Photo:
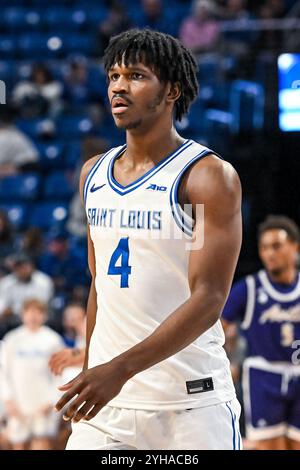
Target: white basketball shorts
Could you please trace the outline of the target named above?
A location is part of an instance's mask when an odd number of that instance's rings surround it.
[[[238,450],[243,447],[239,430],[240,404],[236,398],[232,401],[205,407],[177,411],[171,410],[148,411],[140,410],[115,408],[107,406],[102,409],[95,418],[90,421],[81,421],[72,425],[73,431],[67,444],[67,450],[177,450]]]

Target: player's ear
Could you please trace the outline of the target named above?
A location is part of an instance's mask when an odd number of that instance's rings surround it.
[[[174,83],[169,83],[168,86],[169,89],[167,95],[167,101],[170,102],[174,102],[178,100],[181,94],[181,89],[179,81]]]

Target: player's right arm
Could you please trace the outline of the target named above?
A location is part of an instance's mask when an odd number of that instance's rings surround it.
[[[228,332],[232,331],[232,327],[233,323],[239,323],[243,321],[245,315],[247,300],[247,286],[244,278],[234,284],[232,287],[222,313],[221,320],[226,336]]]
[[[240,379],[240,367],[241,365],[240,360],[237,360],[235,354],[237,350],[239,333],[238,325],[244,320],[247,302],[247,286],[244,278],[233,284],[222,313],[221,320],[225,335],[225,344],[224,346],[229,359],[232,376],[234,383],[237,384]]]
[[[61,375],[64,369],[68,367],[72,367],[76,366],[80,367],[83,365],[85,358],[85,348],[80,349],[74,348],[64,348],[59,351],[54,353],[51,357],[48,364],[51,371],[54,375]]]
[[[96,268],[95,263],[95,256],[93,243],[91,239],[89,225],[87,228],[88,260],[88,264],[92,279],[89,294],[87,305],[87,312],[86,335],[86,342],[85,357],[84,362],[83,369],[87,369],[88,365],[88,359],[89,345],[90,341],[94,328],[96,319],[97,307],[97,301],[95,285]],[[84,194],[84,185],[87,177],[90,171],[94,165],[100,157],[99,155],[92,158],[86,162],[82,168],[80,178],[79,189],[82,202],[85,207]]]

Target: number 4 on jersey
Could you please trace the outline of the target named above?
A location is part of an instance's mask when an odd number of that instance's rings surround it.
[[[113,275],[121,275],[120,286],[122,288],[129,288],[128,280],[129,282],[129,276],[131,273],[131,266],[129,266],[129,242],[128,238],[121,238],[117,247],[113,253],[109,265],[108,270],[108,274]],[[118,261],[120,257],[120,264],[117,266]]]

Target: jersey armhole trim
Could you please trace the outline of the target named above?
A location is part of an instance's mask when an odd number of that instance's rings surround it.
[[[246,277],[247,293],[247,301],[245,315],[244,319],[240,326],[242,330],[246,330],[250,327],[252,320],[254,312],[255,304],[255,281],[253,276],[250,275]]]
[[[298,273],[298,281],[293,291],[286,293],[282,293],[276,290],[276,289],[271,283],[268,278],[267,274],[265,270],[261,270],[258,274],[259,279],[262,285],[262,286],[270,297],[274,300],[278,301],[279,302],[290,302],[295,300],[299,297],[300,293],[300,277]]]
[[[175,221],[178,227],[187,235],[192,238],[193,236],[193,229],[194,221],[192,215],[184,211],[181,206],[178,200],[178,189],[182,178],[191,165],[192,165],[197,161],[203,158],[208,155],[212,155],[213,154],[219,156],[213,151],[209,149],[205,149],[191,159],[184,167],[177,176],[172,185],[170,193],[170,202],[172,214]]]
[[[84,203],[86,202],[87,194],[89,186],[93,177],[100,166],[105,157],[112,152],[116,148],[112,148],[101,156],[99,156],[99,158],[94,164],[89,171],[87,175],[84,183],[83,190]]]

